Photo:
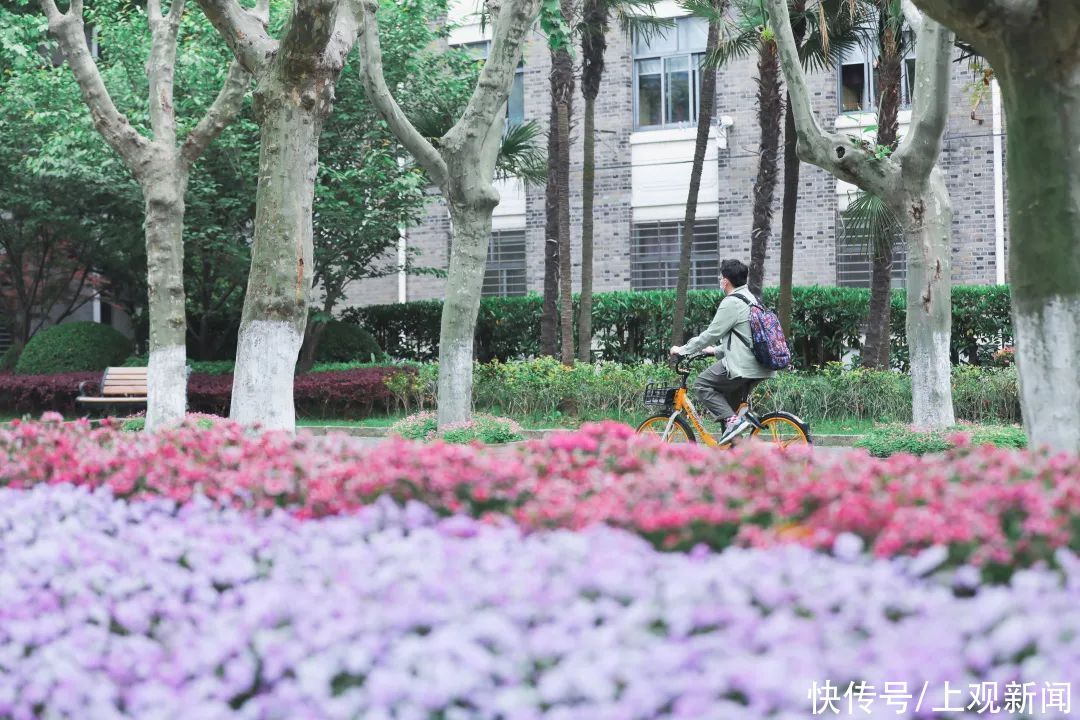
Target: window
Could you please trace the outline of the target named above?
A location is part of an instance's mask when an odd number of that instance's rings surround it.
[[[635,129],[696,124],[699,103],[701,68],[707,36],[708,24],[703,18],[687,17],[676,19],[674,27],[660,28],[649,38],[638,32],[634,39]]]
[[[524,68],[523,61],[520,61],[517,67],[508,100],[506,121],[510,124],[520,124],[524,122]],[[486,40],[477,42],[467,43],[460,46],[479,60],[483,60],[488,57],[491,47],[491,41]]]
[[[844,226],[841,214],[837,221],[836,260],[836,285],[843,287],[869,288],[871,284],[871,261],[869,237],[863,229],[856,230]],[[902,238],[898,236],[893,244],[892,288],[901,288],[905,286],[906,276],[906,249]]]
[[[13,342],[13,339],[10,333],[6,328],[0,327],[0,353],[6,352]]]
[[[637,223],[633,227],[631,265],[631,288],[637,290],[646,290],[674,288],[677,283],[680,244],[683,225],[681,221]],[[719,286],[718,220],[714,219],[696,221],[691,254],[690,288],[714,288]]]
[[[877,49],[860,45],[846,52],[841,62],[839,73],[839,103],[841,112],[869,112],[876,108],[880,91],[878,79],[876,73],[878,62]],[[908,42],[909,50],[901,65],[900,101],[902,107],[910,106],[914,82],[915,60],[913,47],[909,38]]]
[[[502,296],[525,295],[527,290],[526,281],[526,239],[524,229],[514,231],[493,231],[489,246],[484,280],[482,288],[482,296]]]

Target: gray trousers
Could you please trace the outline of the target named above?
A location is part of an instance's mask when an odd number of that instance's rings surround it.
[[[730,377],[726,368],[722,362],[717,362],[699,374],[693,387],[696,396],[702,405],[715,419],[725,420],[735,414],[735,408],[748,397],[749,393],[760,380],[748,378]]]

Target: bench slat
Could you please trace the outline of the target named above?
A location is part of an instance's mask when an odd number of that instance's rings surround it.
[[[120,387],[108,387],[103,390],[101,395],[105,396],[116,395],[147,395],[147,390],[146,386],[122,386]]]

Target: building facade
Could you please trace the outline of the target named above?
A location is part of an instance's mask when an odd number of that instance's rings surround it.
[[[656,5],[656,15],[673,19],[674,27],[649,42],[614,27],[609,34],[604,74],[596,112],[596,170],[594,212],[594,291],[673,288],[696,131],[698,75],[707,29],[703,20],[689,17],[674,0],[664,0]],[[941,158],[953,206],[953,283],[1005,283],[1008,245],[1005,222],[1004,129],[996,86],[975,106],[971,89],[977,78],[966,62],[953,63],[949,118]],[[756,114],[756,56],[731,62],[717,73],[716,109],[699,196],[692,273],[695,287],[717,287],[719,261],[730,256],[749,260],[752,190],[758,163],[758,126]],[[801,167],[794,264],[794,284],[869,286],[869,266],[864,239],[845,229],[841,214],[855,188],[804,162]],[[489,295],[542,292],[545,236],[544,189],[510,181],[498,183],[502,201],[496,210],[484,292]],[[873,51],[857,50],[848,54],[839,68],[808,74],[815,110],[823,125],[858,134],[875,125]],[[511,119],[534,120],[544,128],[549,114],[549,55],[545,39],[537,32],[529,42],[507,110]],[[447,268],[451,231],[447,209],[434,189],[423,220],[407,230],[402,242],[419,251],[418,265]],[[355,305],[442,298],[444,281],[430,276],[393,276],[353,284],[348,301]],[[581,172],[580,93],[577,89],[571,154],[572,222],[575,291],[580,281]],[[470,7],[460,6],[451,13],[451,43],[485,54],[486,29]],[[783,168],[782,157],[766,269],[766,286],[778,283]],[[900,134],[910,121],[909,90],[918,54],[917,45],[905,62]],[[903,248],[897,254],[895,282],[904,282]]]

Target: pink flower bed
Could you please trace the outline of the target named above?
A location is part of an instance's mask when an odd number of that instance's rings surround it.
[[[301,518],[351,513],[386,494],[399,501],[417,499],[444,514],[465,513],[481,518],[504,513],[526,529],[561,528],[578,529],[602,523],[633,530],[664,549],[687,549],[701,542],[713,548],[797,543],[829,550],[842,533],[857,535],[867,550],[880,557],[914,554],[934,545],[947,548],[949,563],[982,565],[992,577],[1051,557],[1057,547],[1080,549],[1080,460],[1075,456],[963,446],[942,456],[877,459],[856,453],[830,458],[799,451],[784,453],[757,444],[727,452],[698,447],[671,447],[635,435],[627,426],[607,422],[504,450],[390,440],[373,449],[362,448],[345,435],[251,435],[227,422],[208,430],[186,427],[155,435],[132,435],[80,423],[60,425],[55,418],[48,422],[17,424],[0,432],[0,485],[23,488],[47,482],[109,488],[118,497],[166,497],[185,503],[199,491],[220,505],[258,509],[289,507]]]

